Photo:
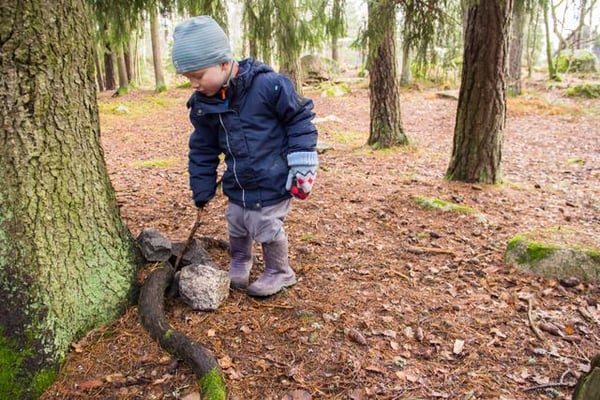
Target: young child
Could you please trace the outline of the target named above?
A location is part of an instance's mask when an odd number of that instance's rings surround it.
[[[187,103],[194,130],[189,140],[189,163],[190,183],[196,207],[203,208],[215,195],[219,157],[222,153],[227,167],[222,179],[223,190],[229,201],[226,213],[231,254],[230,275],[232,288],[247,289],[248,295],[262,297],[272,295],[296,283],[296,276],[288,261],[288,242],[284,227],[284,220],[290,209],[292,196],[305,199],[311,191],[316,176],[318,161],[316,150],[317,131],[313,123],[312,101],[297,95],[290,80],[266,65],[249,58],[238,62],[233,59],[229,40],[219,25],[210,16],[200,16],[184,21],[174,29],[173,62],[178,73],[188,78],[195,91]],[[249,285],[249,277],[252,264],[252,246],[254,241],[261,243],[266,270],[256,281]]]

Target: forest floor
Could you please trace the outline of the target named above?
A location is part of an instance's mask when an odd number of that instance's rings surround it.
[[[544,81],[527,82],[525,95],[509,100],[502,158],[504,184],[496,186],[445,181],[452,145],[457,100],[439,96],[435,89],[415,88],[401,92],[402,116],[410,146],[375,152],[365,145],[369,130],[369,105],[367,81],[355,81],[351,93],[341,97],[322,97],[317,89],[307,89],[305,94],[314,99],[321,142],[334,147],[321,155],[315,190],[307,201],[295,201],[287,222],[291,263],[300,278],[297,285],[265,300],[257,300],[235,290],[216,312],[196,312],[178,300],[166,300],[167,317],[173,325],[213,351],[225,375],[231,399],[479,399],[570,399],[573,382],[586,370],[590,358],[600,351],[600,286],[592,283],[565,285],[555,278],[530,275],[503,263],[505,244],[516,234],[540,228],[575,229],[584,241],[600,246],[600,101],[566,98],[562,89],[546,90]],[[187,183],[187,140],[191,129],[185,105],[190,89],[173,89],[159,95],[143,90],[117,98],[100,94],[102,140],[105,157],[124,221],[135,238],[144,227],[156,228],[173,240],[185,240],[196,218]],[[46,391],[42,399],[197,399],[199,389],[190,367],[164,353],[140,324],[137,306],[131,306],[116,323],[94,330],[73,346],[55,384]],[[209,204],[206,218],[197,235],[226,240],[225,199],[221,194]],[[437,198],[475,208],[480,216],[422,208],[415,200],[418,196]],[[228,255],[212,249],[215,262],[227,270]],[[538,338],[530,324],[543,328]],[[256,265],[252,277],[263,268]],[[129,111],[120,115],[118,106]]]

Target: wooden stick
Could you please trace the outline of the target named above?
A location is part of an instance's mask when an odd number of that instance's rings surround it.
[[[528,309],[527,313],[530,326],[536,337],[540,340],[544,342],[546,340],[542,337],[541,333],[533,321],[532,312],[533,304],[531,296],[528,300]]]

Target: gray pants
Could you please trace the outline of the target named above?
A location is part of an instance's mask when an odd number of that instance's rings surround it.
[[[225,213],[228,224],[228,232],[230,237],[250,237],[255,241],[261,243],[267,243],[282,240],[287,240],[284,228],[284,221],[290,209],[292,199],[288,199],[274,205],[255,210],[249,210],[239,206],[230,202]]]

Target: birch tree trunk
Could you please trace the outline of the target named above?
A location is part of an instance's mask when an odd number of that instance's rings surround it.
[[[53,380],[70,344],[91,329],[109,322],[119,316],[132,298],[137,267],[133,240],[120,218],[113,189],[109,180],[101,146],[95,88],[91,15],[85,0],[25,0],[3,2],[0,11],[0,180],[0,258],[0,399],[36,399]]]

